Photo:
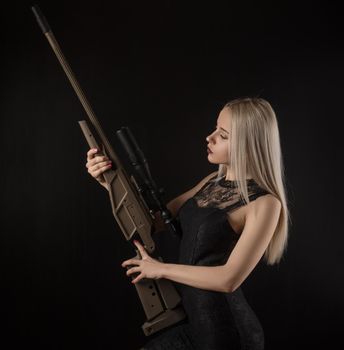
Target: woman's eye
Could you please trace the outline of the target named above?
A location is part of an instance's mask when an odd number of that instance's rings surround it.
[[[229,139],[227,137],[222,135],[221,133],[220,136],[221,138],[227,140],[225,139]],[[214,128],[215,129],[214,132],[217,130],[217,125],[215,125]]]

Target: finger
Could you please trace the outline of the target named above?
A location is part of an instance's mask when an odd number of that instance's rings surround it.
[[[121,266],[124,267],[126,267],[128,265],[132,265],[132,259],[128,259],[130,260],[127,260],[123,262],[122,262]]]
[[[111,169],[112,165],[110,165],[112,164],[108,165],[102,168],[97,171],[96,171],[95,175],[92,176],[97,177],[104,173],[108,170]]]
[[[86,164],[86,167],[88,167],[90,173],[94,172],[98,170],[103,169],[105,170],[105,167],[107,167],[112,164],[112,162],[108,160],[107,160],[100,162],[94,165],[89,165],[89,163]]]
[[[127,270],[126,273],[128,276],[134,273],[141,272],[140,269],[140,267],[136,266],[137,267],[133,267]]]
[[[89,170],[89,172],[91,175],[92,176],[96,178],[106,171],[110,169],[112,166],[112,164],[108,165],[107,165],[98,170],[94,172],[90,172]]]
[[[87,153],[87,159],[88,161],[91,160],[98,151],[96,148],[91,148]]]
[[[121,264],[122,266],[123,267],[130,265],[140,265],[140,260],[136,259],[130,259],[125,261]]]
[[[144,279],[144,277],[142,273],[139,275],[130,282],[135,283],[139,282],[143,277]]]
[[[137,247],[142,257],[145,256],[145,257],[149,255],[148,254],[145,249],[141,244],[141,243],[136,240],[134,240],[134,243]]]
[[[95,156],[95,157],[89,160],[88,161],[86,165],[86,167],[90,168],[91,167],[97,165],[99,163],[104,161],[108,161],[109,159],[108,157],[104,156]]]
[[[86,166],[89,170],[87,171],[91,173],[96,171],[109,165],[110,164],[112,164],[112,162],[108,160],[105,160],[96,164],[92,164],[92,162],[87,163]]]

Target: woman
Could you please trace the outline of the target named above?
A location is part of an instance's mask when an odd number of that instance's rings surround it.
[[[277,120],[271,105],[263,98],[240,98],[231,101],[225,105],[219,114],[215,130],[206,138],[208,149],[208,159],[210,163],[219,165],[218,171],[210,174],[200,181],[196,186],[169,202],[167,206],[175,217],[180,221],[182,229],[178,264],[163,263],[152,258],[139,242],[135,242],[143,259],[130,259],[123,262],[122,267],[133,266],[127,270],[127,275],[138,274],[131,282],[136,283],[143,278],[159,279],[164,278],[177,282],[187,316],[187,320],[156,335],[145,345],[144,349],[201,349],[212,350],[235,349],[264,349],[264,334],[261,324],[246,300],[240,287],[261,259],[263,257],[267,264],[272,265],[279,262],[287,245],[289,216],[284,183],[284,173]],[[95,150],[89,150],[87,158],[87,171],[105,187],[107,187],[101,174],[110,167],[105,157],[94,156]],[[157,232],[164,227],[161,218],[157,215],[156,224]]]

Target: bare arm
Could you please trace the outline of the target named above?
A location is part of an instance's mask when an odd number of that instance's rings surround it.
[[[254,201],[246,215],[245,227],[236,245],[232,251],[228,259],[226,264],[217,266],[197,266],[178,264],[163,263],[149,256],[142,245],[138,242],[134,241],[141,253],[142,259],[130,259],[124,262],[121,266],[134,265],[127,272],[128,275],[136,272],[141,273],[131,282],[136,283],[143,278],[150,278],[155,279],[164,278],[193,287],[201,289],[230,293],[235,291],[247,277],[257,264],[264,253],[276,229],[281,210],[281,202],[275,197],[269,194],[261,197]]]
[[[281,209],[281,204],[279,200],[271,195],[266,195],[259,198],[246,217],[245,227],[235,247],[231,253],[226,264],[218,266],[193,266],[177,264],[164,264],[162,268],[161,277],[167,279],[194,287],[209,290],[224,292],[234,292],[248,276],[257,264],[263,255],[272,237],[277,225]]]
[[[255,267],[262,257],[274,233],[277,226],[281,211],[281,203],[274,195],[268,194],[255,200],[253,205],[248,212],[246,216],[245,226],[237,243],[224,266],[226,270],[226,280],[227,288],[231,291],[236,290],[248,276]]]

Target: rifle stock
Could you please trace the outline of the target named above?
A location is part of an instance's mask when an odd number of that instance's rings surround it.
[[[63,54],[61,49],[53,34],[47,21],[36,4],[32,10],[42,30],[69,80],[93,126],[93,133],[85,120],[79,121],[79,125],[90,148],[97,148],[114,163],[116,169],[110,169],[103,173],[108,188],[112,211],[118,225],[126,240],[131,242],[139,236],[149,254],[155,254],[156,258],[162,261],[161,257],[156,254],[155,244],[152,238],[152,232],[154,215],[146,203],[133,176],[129,177],[107,138],[93,110],[75,76]],[[181,303],[181,299],[175,287],[171,281],[163,279],[156,280],[142,279],[135,286],[147,319],[142,326],[143,332],[147,336],[183,320],[186,316]],[[134,258],[141,259],[139,252],[133,243],[136,254]]]

